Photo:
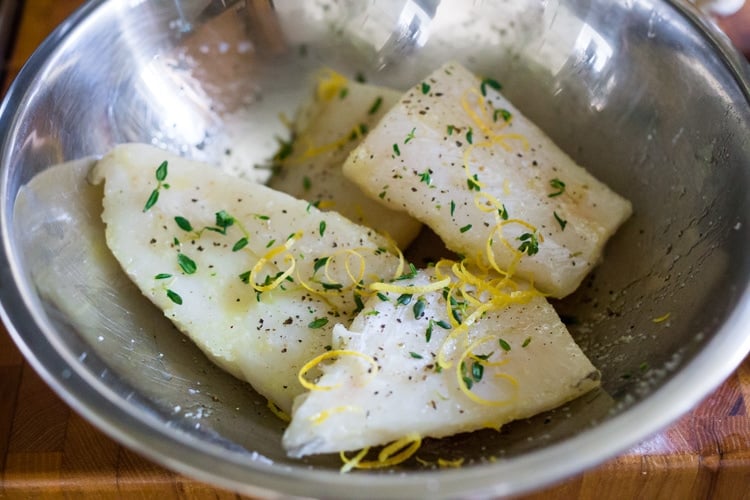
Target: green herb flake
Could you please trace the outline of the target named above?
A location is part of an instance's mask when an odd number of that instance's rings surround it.
[[[319,233],[321,237],[324,236],[326,229],[326,221],[324,220],[322,220],[319,225]]]
[[[314,274],[328,263],[329,259],[329,257],[326,257],[328,256],[316,259],[313,266]]]
[[[466,134],[466,139],[469,144],[473,144],[473,129],[471,128],[470,127]]]
[[[308,192],[311,188],[312,183],[310,178],[308,176],[304,176],[302,180],[303,189]]]
[[[307,326],[312,329],[317,329],[321,328],[329,323],[329,322],[328,318],[323,317],[321,318],[317,318],[309,323]]]
[[[438,320],[440,321],[436,321],[435,324],[446,330],[450,330],[452,328],[451,326],[447,321],[443,320]]]
[[[361,312],[364,308],[364,303],[360,294],[354,292],[353,296],[356,307],[355,311],[353,312],[357,313]]]
[[[412,358],[417,359],[423,359],[423,356],[417,353],[413,352],[409,352],[409,354]]]
[[[404,141],[404,145],[408,143],[415,138],[415,135],[416,127],[415,127],[411,129],[411,130],[407,135]]]
[[[431,88],[431,86],[426,82],[422,82],[421,85],[421,92],[425,95],[427,95],[429,92]]]
[[[235,219],[225,211],[221,209],[221,211],[215,213],[215,222],[218,227],[221,234],[226,234],[226,229],[234,224]]]
[[[147,211],[155,205],[158,200],[159,196],[159,192],[158,189],[154,189],[151,193],[144,206],[143,212]]]
[[[380,300],[385,302],[389,301],[389,299],[387,295],[385,293],[381,292],[377,292],[376,295]]]
[[[320,282],[321,285],[324,290],[341,290],[344,286],[340,283],[334,283]]]
[[[482,96],[487,96],[487,86],[499,92],[502,90],[502,85],[497,81],[490,78],[486,78],[481,81],[480,89]]]
[[[266,245],[265,248],[270,248],[275,244],[276,240],[275,239],[271,239]]]
[[[472,229],[472,224],[467,224],[459,229],[460,233],[464,233]]]
[[[448,125],[447,128],[447,133],[449,136],[452,135],[454,130],[455,130],[455,126],[453,125]]]
[[[478,382],[482,380],[484,371],[484,364],[477,362],[473,362],[471,369],[471,376],[474,382]]]
[[[248,284],[250,279],[251,271],[247,271],[242,273],[238,276],[243,283]]]
[[[430,342],[433,330],[433,324],[434,324],[433,320],[429,320],[427,330],[426,328],[425,336],[425,340],[426,342]]]
[[[339,93],[339,98],[343,100],[344,99],[345,99],[348,94],[349,90],[347,87],[345,87],[341,89]]]
[[[248,245],[248,240],[245,236],[235,243],[232,249],[233,252],[236,252],[240,250]]]
[[[509,218],[509,214],[504,204],[502,204],[502,208],[498,209],[498,213],[499,217],[503,220],[508,220]]]
[[[526,253],[528,256],[532,256],[538,253],[538,240],[535,234],[531,233],[525,233],[517,238],[522,242],[517,249],[522,253]]]
[[[180,267],[185,273],[189,275],[194,274],[197,270],[197,266],[195,262],[189,257],[183,253],[179,253],[177,256],[178,263]]]
[[[377,113],[381,106],[383,102],[383,98],[380,96],[378,96],[370,108],[368,112],[369,115],[373,115]]]
[[[451,199],[450,206],[450,215],[453,216],[455,211],[456,205],[454,201],[452,200]]]
[[[498,341],[499,345],[503,350],[507,352],[511,350],[511,346],[508,342],[501,338],[499,338]]]
[[[420,182],[422,182],[428,185],[432,184],[431,183],[431,171],[428,169],[418,175],[420,176]]]
[[[166,292],[168,298],[174,303],[178,305],[182,305],[183,304],[183,300],[181,296],[177,293],[171,290],[172,289],[167,289]]]
[[[523,342],[521,346],[523,348],[527,347],[530,343],[531,341],[531,337],[527,337]]]
[[[419,298],[414,304],[412,309],[415,319],[419,319],[424,313],[424,312],[426,305],[426,304],[424,300],[425,299]]]
[[[554,211],[553,212],[554,217],[560,226],[562,231],[564,231],[567,224],[567,220],[563,219]]]
[[[399,144],[394,143],[392,147],[393,149],[393,151],[396,156],[400,156],[400,149],[398,145]]]
[[[183,230],[188,232],[193,230],[193,228],[190,222],[184,217],[180,216],[176,216],[174,219],[179,228]]]
[[[479,191],[481,190],[481,186],[477,174],[474,174],[473,176],[467,179],[467,185],[469,189],[470,190],[475,191]]]
[[[154,279],[159,280],[167,279],[172,277],[172,275],[167,273],[160,273],[154,276]]]
[[[396,300],[397,304],[402,305],[408,305],[411,301],[414,295],[410,294],[402,294]]]
[[[504,122],[508,123],[511,121],[512,117],[512,113],[506,109],[502,108],[498,109],[493,110],[493,121],[497,123],[498,117],[502,118]]]
[[[549,194],[548,193],[548,197],[556,197],[561,195],[565,192],[566,184],[559,179],[555,178],[549,181],[551,187],[556,190]]]

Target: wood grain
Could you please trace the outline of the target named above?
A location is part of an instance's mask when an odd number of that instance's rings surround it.
[[[242,497],[174,473],[156,465],[109,439],[64,404],[44,383],[25,362],[4,329],[0,325],[0,498],[138,498],[183,499],[206,498],[228,499]],[[522,497],[526,500],[557,499],[688,499],[693,498],[750,499],[750,361],[749,357],[729,380],[692,412],[667,429],[607,463],[546,490]],[[9,60],[4,62],[10,80],[50,31],[81,4],[81,0],[27,0],[24,5],[13,52]]]

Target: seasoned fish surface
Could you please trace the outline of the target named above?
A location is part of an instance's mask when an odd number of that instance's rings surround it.
[[[350,155],[344,166],[344,174],[358,184],[368,195],[397,210],[405,210],[434,230],[451,250],[494,267],[499,271],[524,277],[550,296],[562,297],[574,291],[599,259],[606,241],[631,214],[631,205],[579,166],[498,92],[500,86],[495,80],[482,80],[456,63],[448,63],[427,77],[404,95]]]
[[[96,164],[88,177],[94,184],[104,183],[103,215],[107,244],[125,271],[147,297],[218,365],[249,384],[287,413],[294,397],[303,391],[297,379],[298,369],[315,353],[323,352],[331,343],[331,331],[335,322],[348,322],[359,305],[351,277],[368,281],[392,278],[400,261],[388,251],[389,242],[369,229],[354,224],[335,213],[323,213],[306,203],[265,187],[223,174],[209,165],[188,161],[147,145],[120,145]]]
[[[433,269],[419,271],[410,281],[399,281],[398,286],[370,299],[349,328],[337,324],[334,330],[335,361],[322,367],[324,373],[311,391],[296,399],[290,425],[283,438],[284,447],[294,456],[358,449],[410,438],[440,437],[483,428],[498,428],[512,420],[525,418],[560,405],[585,393],[599,385],[599,373],[575,343],[549,303],[530,287],[518,288],[484,279],[478,290],[456,264],[459,273],[442,273],[450,277],[449,283]],[[461,287],[468,287],[466,296],[456,292]],[[469,299],[471,295],[481,300],[481,305]],[[452,290],[447,300],[443,293],[446,289]]]
[[[274,174],[267,185],[273,188],[317,204],[321,209],[337,211],[354,222],[370,227],[393,238],[401,248],[406,248],[419,232],[422,224],[405,212],[393,210],[364,195],[359,187],[343,175],[342,165],[351,151],[378,121],[398,100],[401,93],[387,88],[355,82],[331,70],[326,70],[321,73],[309,103],[303,107],[292,127],[292,141],[281,148],[275,159]]]

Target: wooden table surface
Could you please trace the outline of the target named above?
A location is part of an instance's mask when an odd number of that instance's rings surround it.
[[[141,498],[240,498],[235,494],[211,487],[162,468],[115,443],[75,413],[52,392],[24,360],[5,330],[0,325],[0,498],[119,498],[123,496]],[[669,428],[611,461],[554,487],[523,498],[554,499],[644,498],[685,499],[691,498],[750,499],[750,361],[749,357],[736,372],[712,395],[698,407]],[[35,48],[51,30],[81,4],[82,0],[26,0],[12,23],[11,45],[4,55],[5,81],[2,92]],[[11,0],[0,0],[0,12],[10,11],[5,4]]]

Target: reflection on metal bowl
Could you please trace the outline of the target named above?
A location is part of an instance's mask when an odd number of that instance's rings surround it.
[[[94,1],[82,8],[41,46],[10,89],[0,115],[2,249],[0,253],[3,315],[14,338],[33,365],[71,406],[118,440],[168,467],[244,493],[337,497],[387,497],[517,494],[574,474],[625,449],[677,418],[715,388],[750,351],[750,226],[750,105],[747,65],[689,6],[656,0],[522,2],[508,1],[465,4],[457,0],[214,2],[200,1]],[[94,189],[63,177],[55,197],[31,192],[17,204],[19,191],[39,172],[64,161],[79,159],[79,177],[93,160],[119,142],[147,142],[246,176],[271,155],[286,130],[278,114],[292,115],[306,93],[310,75],[323,65],[403,90],[448,59],[459,60],[477,73],[502,80],[505,94],[583,166],[633,202],[635,214],[608,245],[604,260],[576,294],[554,304],[561,314],[574,319],[570,331],[603,375],[603,390],[544,415],[506,426],[501,432],[485,431],[424,443],[425,455],[459,454],[466,459],[461,469],[433,470],[403,465],[397,473],[363,472],[340,475],[338,457],[289,459],[279,444],[283,426],[254,391],[213,366],[164,319],[110,261],[110,272],[81,272],[75,261],[106,258],[106,252],[90,243],[103,228],[95,220],[83,228],[71,223],[78,215],[56,209],[67,200],[86,201]]]

